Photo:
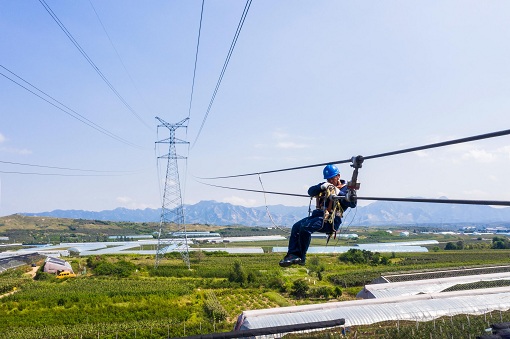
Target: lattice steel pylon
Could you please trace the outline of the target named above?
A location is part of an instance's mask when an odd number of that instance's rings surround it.
[[[177,160],[187,158],[177,155],[176,150],[176,144],[188,144],[188,142],[175,138],[176,129],[183,127],[186,128],[185,123],[190,119],[187,118],[175,124],[170,124],[158,117],[155,118],[160,122],[157,128],[164,127],[168,128],[170,134],[169,138],[158,141],[155,143],[169,143],[168,154],[158,157],[158,159],[167,159],[167,167],[163,195],[160,221],[158,235],[158,241],[156,254],[155,267],[157,268],[165,253],[169,250],[180,252],[186,265],[190,268],[188,241],[184,219],[184,215],[179,176]],[[164,238],[170,230],[170,225],[175,232],[183,233],[185,237],[178,237]]]

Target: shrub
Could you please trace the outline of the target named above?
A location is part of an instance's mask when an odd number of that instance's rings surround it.
[[[448,242],[445,247],[445,250],[456,250],[458,249],[456,244],[452,242]]]
[[[497,236],[492,239],[492,248],[495,249],[505,249],[510,248],[510,244],[509,243],[508,238],[504,237],[499,237]]]
[[[357,264],[369,264],[375,266],[380,264],[389,265],[391,261],[387,257],[383,257],[379,252],[372,252],[367,250],[351,249],[344,253],[339,256],[339,260],[346,263]]]
[[[35,276],[34,279],[35,280],[41,280],[39,281],[50,280],[55,279],[55,276],[52,274],[44,272],[41,272],[40,270],[38,271],[37,271]]]
[[[298,279],[293,282],[291,289],[291,295],[292,295],[298,299],[306,297],[309,289],[309,287],[304,279]]]
[[[330,296],[334,294],[333,289],[327,286],[322,286],[315,288],[311,288],[308,293],[308,296],[316,298],[324,298],[328,299]]]
[[[247,275],[242,266],[240,261],[236,260],[233,265],[233,267],[229,274],[228,280],[231,282],[236,282],[243,286],[246,284],[247,280]]]
[[[334,290],[333,291],[333,296],[336,298],[340,297],[341,295],[342,297],[342,291],[340,287],[339,286],[335,286]]]
[[[131,275],[131,273],[135,271],[136,267],[137,266],[132,263],[124,261],[120,261],[114,264],[105,261],[101,261],[95,268],[94,271],[96,275],[114,275],[120,277],[127,277]]]

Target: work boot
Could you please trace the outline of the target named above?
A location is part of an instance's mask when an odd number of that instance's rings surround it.
[[[301,258],[295,255],[291,254],[287,254],[279,263],[280,266],[282,267],[286,267],[290,266],[294,264],[300,264],[302,260],[301,259]]]

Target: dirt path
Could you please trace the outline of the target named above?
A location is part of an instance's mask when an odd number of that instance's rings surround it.
[[[31,267],[31,271],[30,271],[24,274],[30,275],[32,279],[35,277],[36,273],[39,268],[39,266],[35,266],[37,267]],[[18,291],[17,288],[16,290],[0,295],[0,298],[2,298],[10,295],[13,294]]]
[[[40,266],[34,266],[36,267],[31,267],[31,271],[26,273],[27,274],[29,274],[32,278],[33,279],[35,277],[36,273]]]

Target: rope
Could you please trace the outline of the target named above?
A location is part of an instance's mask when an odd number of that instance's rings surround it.
[[[479,140],[502,136],[510,134],[510,129],[505,130],[458,139],[415,147],[394,151],[367,156],[363,156],[364,160],[379,158],[394,155],[429,149]],[[335,164],[350,163],[352,159],[348,159],[344,160],[341,160],[315,164],[295,167],[260,172],[226,176],[203,178],[198,178],[206,180],[230,178],[272,173],[295,170],[324,166],[330,164]]]
[[[264,200],[267,214],[273,225],[276,228],[287,233],[291,233],[286,229],[284,229],[278,226],[273,219],[271,214],[270,213],[267,203],[265,191],[261,178],[260,174],[259,176],[258,175],[259,179],[263,192],[264,196]]]

